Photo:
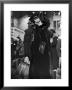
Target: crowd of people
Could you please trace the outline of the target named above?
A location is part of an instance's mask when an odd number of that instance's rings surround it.
[[[28,29],[25,32],[24,41],[23,43],[19,37],[16,37],[20,40],[18,41],[14,41],[13,37],[12,39],[11,50],[11,78],[14,79],[61,79],[61,39],[59,34],[54,29],[48,30],[48,28],[50,25],[50,24],[49,20],[45,14],[34,14],[30,17],[28,25]]]

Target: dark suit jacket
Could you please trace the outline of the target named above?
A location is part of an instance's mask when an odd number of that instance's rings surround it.
[[[29,56],[30,58],[31,54],[31,49],[32,37],[33,30],[31,29],[29,29],[25,31],[24,42],[24,56]]]

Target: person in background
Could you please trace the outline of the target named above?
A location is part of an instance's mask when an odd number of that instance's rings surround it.
[[[33,38],[33,29],[31,28],[32,24],[29,20],[28,24],[28,28],[29,29],[25,30],[24,41],[24,57],[28,56],[30,60],[31,56],[31,45]]]
[[[17,70],[18,72],[20,77],[24,79],[28,79],[29,77],[29,72],[30,62],[28,57],[25,57],[23,62],[19,63],[18,68],[17,66]]]
[[[54,31],[56,30],[51,30],[52,34],[53,34],[51,39],[50,40],[51,45],[50,56],[51,57],[50,60],[50,72],[53,79],[57,78],[56,77],[56,73],[55,75],[56,70],[58,67],[59,63],[59,59],[57,50],[56,46],[57,48],[57,42],[58,36],[56,32]]]
[[[59,67],[57,68],[56,77],[57,79],[61,79],[61,30],[60,30],[58,31],[57,32],[58,36],[56,49],[57,49],[58,56],[59,60]]]

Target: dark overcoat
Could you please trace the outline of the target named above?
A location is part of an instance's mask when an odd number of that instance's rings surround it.
[[[35,79],[49,79],[50,77],[50,71],[49,73],[50,65],[49,67],[50,63],[49,53],[50,49],[50,33],[47,29],[47,28],[40,26],[41,27],[36,27],[36,29],[34,35],[34,43],[33,41],[31,47],[31,51],[32,57],[30,67],[30,78]],[[43,41],[45,43],[45,47],[43,55],[39,50],[40,45]]]

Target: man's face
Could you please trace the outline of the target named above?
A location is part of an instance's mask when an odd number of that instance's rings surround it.
[[[33,21],[35,21],[35,24],[39,26],[43,24],[42,23],[40,19],[38,18],[37,18]]]

